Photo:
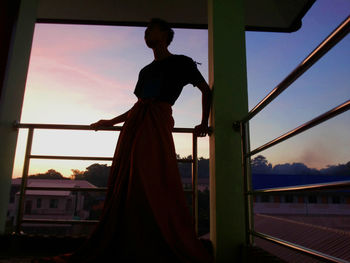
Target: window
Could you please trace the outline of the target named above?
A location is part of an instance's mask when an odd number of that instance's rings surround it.
[[[317,196],[309,196],[308,198],[308,202],[311,203],[317,203]]]
[[[274,202],[276,203],[280,203],[281,201],[281,200],[280,196],[274,196]]]
[[[66,203],[66,210],[68,211],[72,210],[72,199],[68,199]]]
[[[322,196],[322,204],[328,204],[328,197],[326,196]]]
[[[40,198],[39,197],[36,201],[36,208],[41,208],[42,204],[42,199]]]
[[[58,208],[58,199],[50,199],[50,208]]]
[[[286,195],[285,198],[285,202],[288,203],[293,203],[293,195]]]
[[[340,204],[341,202],[340,201],[340,197],[338,196],[332,196],[332,203],[335,204]]]
[[[350,197],[347,197],[346,200],[346,204],[350,204]]]
[[[25,202],[25,214],[31,214],[32,206],[32,202],[33,201],[29,200]]]
[[[305,201],[304,196],[298,196],[298,203],[304,203]]]
[[[261,198],[261,202],[269,202],[270,200],[270,196],[266,195],[262,195]]]
[[[20,186],[13,185],[11,186],[10,195],[10,203],[14,203],[15,201],[15,197],[17,192],[20,191]]]

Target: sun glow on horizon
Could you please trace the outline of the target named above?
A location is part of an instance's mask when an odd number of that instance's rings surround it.
[[[111,118],[128,110],[136,101],[133,91],[140,69],[153,60],[152,51],[147,48],[143,40],[144,28],[130,27],[36,24],[22,112],[21,122],[26,123],[81,124],[87,125],[100,119]],[[257,147],[343,102],[350,97],[349,82],[350,37],[348,35],[314,67],[297,81],[273,103],[265,109],[250,123],[251,131],[251,148]],[[339,24],[350,8],[350,3],[343,0],[338,0],[338,7],[327,0],[322,0],[315,3],[303,20],[303,28],[292,34],[246,32],[249,107],[251,108],[271,90],[322,40]],[[350,113],[346,113],[298,137],[262,153],[273,165],[289,162],[303,162],[311,168],[320,169],[332,164],[345,163],[349,161],[350,140],[347,132],[350,128]],[[51,131],[37,130],[34,135],[33,154],[94,156],[112,156],[119,134],[113,132],[73,131]],[[206,30],[175,29],[175,37],[170,49],[172,53],[188,55],[202,64],[197,67],[208,81],[208,38]],[[195,127],[201,120],[200,92],[190,85],[185,87],[173,110],[176,127]],[[69,177],[72,169],[83,170],[95,161],[75,161],[31,160],[30,174],[44,172],[52,168]],[[22,129],[19,133],[13,178],[21,176],[27,132]],[[192,154],[192,135],[175,134],[174,139],[177,153],[184,157]],[[208,137],[198,140],[199,155],[208,159],[209,153]]]
[[[78,124],[88,125],[100,119],[111,118],[128,110],[136,101],[133,90],[137,80],[139,70],[154,59],[152,53],[145,45],[143,39],[144,28],[124,27],[67,25],[36,24],[21,120],[22,123]],[[105,156],[112,157],[118,136],[110,132],[46,130],[35,130],[32,153],[40,155],[96,156]],[[183,94],[179,99],[178,105],[173,108],[176,127],[193,127],[200,122],[201,111],[200,104],[200,93],[192,87],[185,87]],[[70,161],[40,160],[32,159],[29,174],[44,172],[52,168],[69,177],[72,169],[83,170],[95,161]],[[24,157],[26,138],[26,131],[20,131],[13,177],[21,176]],[[182,156],[187,156],[191,154],[192,141],[189,135],[173,134],[177,152]],[[189,34],[190,43],[187,47],[187,53],[199,42],[198,38],[203,39],[203,30],[197,30],[197,34]],[[208,158],[208,139],[199,139],[199,155]],[[179,39],[173,42],[174,47],[172,52],[177,53],[176,47],[184,46],[183,40]],[[202,75],[207,76],[206,68],[201,67]],[[180,36],[182,31],[176,30]],[[193,54],[194,58],[199,55]]]

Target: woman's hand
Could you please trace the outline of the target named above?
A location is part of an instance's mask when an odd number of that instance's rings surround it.
[[[198,83],[197,86],[200,90],[202,93],[202,119],[201,124],[196,126],[194,129],[194,134],[198,137],[203,137],[207,135],[207,134],[211,135],[211,130],[208,126],[208,122],[211,104],[211,100],[212,96],[211,94],[211,90],[208,85],[205,81]]]
[[[202,124],[195,126],[194,131],[195,136],[200,137],[205,137],[209,132],[210,131],[208,125],[204,123],[200,123]]]
[[[116,124],[123,122],[125,122],[130,111],[131,110],[129,110],[124,113],[120,115],[115,117],[115,118],[109,120],[105,120],[103,119],[98,121],[98,122],[90,124],[90,127],[97,131],[98,129],[102,128],[106,128],[114,126]]]
[[[104,128],[109,127],[111,127],[115,124],[111,121],[113,120],[104,120],[102,119],[95,123],[90,124],[90,127],[94,129],[96,131],[101,128],[104,127]]]

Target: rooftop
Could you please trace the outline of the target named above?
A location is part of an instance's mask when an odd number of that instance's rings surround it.
[[[254,223],[256,231],[264,233],[311,249],[345,260],[350,261],[350,251],[349,247],[350,241],[350,232],[348,231],[312,224],[275,216],[256,214]],[[258,246],[271,253],[288,262],[301,262],[305,263],[312,262],[320,262],[311,258],[292,251],[291,250],[257,238],[256,243]]]
[[[28,179],[27,186],[28,187],[46,187],[51,188],[49,187],[62,188],[96,188],[96,186],[85,180],[77,180],[55,179]],[[65,191],[57,190],[59,191],[49,190],[27,190],[25,195],[31,195],[54,196],[66,196],[70,194],[70,191]],[[12,185],[20,185],[21,183],[21,179],[23,178],[14,178],[16,179],[12,179]],[[20,192],[15,193],[19,195]]]

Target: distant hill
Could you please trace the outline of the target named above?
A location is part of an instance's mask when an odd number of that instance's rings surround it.
[[[252,185],[254,190],[268,188],[282,187],[291,186],[311,184],[344,181],[350,181],[350,174],[346,176],[347,175],[329,175],[317,174],[319,175],[301,174],[262,174],[252,173]]]

